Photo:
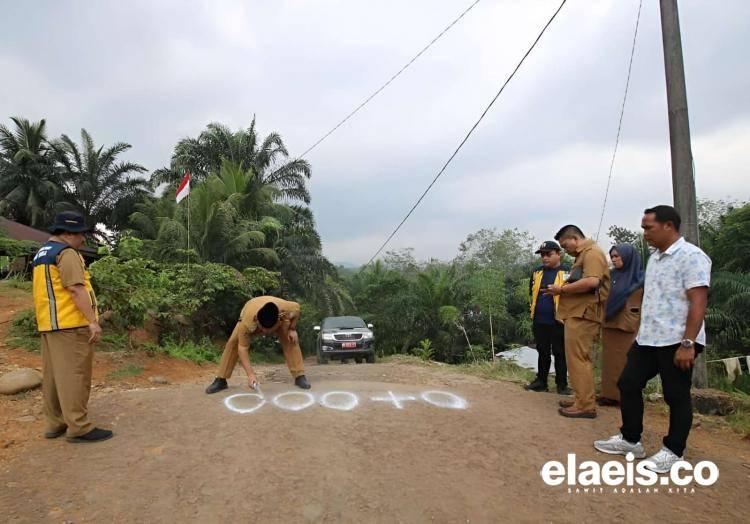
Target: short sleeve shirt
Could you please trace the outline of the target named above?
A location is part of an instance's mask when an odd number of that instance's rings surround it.
[[[587,293],[561,294],[557,315],[558,320],[564,320],[568,318],[583,318],[602,323],[604,315],[604,304],[609,293],[610,285],[610,272],[606,257],[601,249],[592,240],[588,240],[580,246],[574,263],[571,269],[568,284],[586,278],[593,277],[599,279],[600,284],[598,289],[594,292]]]
[[[711,259],[699,248],[681,238],[664,252],[657,251],[649,259],[646,271],[643,302],[641,312],[641,322],[637,338],[638,344],[644,346],[664,347],[678,344],[683,340],[687,321],[689,306],[687,291],[696,287],[710,287]],[[695,342],[705,345],[706,341],[705,326],[703,324]]]
[[[57,265],[62,286],[66,288],[76,285],[85,285],[85,265],[80,255],[75,249],[69,248],[62,251],[57,258]],[[58,242],[63,241],[53,236],[51,240]]]
[[[275,303],[279,309],[280,315],[279,321],[272,333],[277,334],[288,330],[290,326],[295,325],[300,313],[300,307],[298,303],[281,299],[276,297],[266,296],[261,296],[249,300],[242,309],[238,323],[239,332],[238,333],[239,343],[246,347],[250,345],[250,340],[258,332],[257,317],[258,311],[269,302]]]

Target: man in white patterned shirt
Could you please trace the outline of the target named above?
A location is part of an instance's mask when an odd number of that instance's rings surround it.
[[[685,241],[679,233],[681,218],[673,207],[661,205],[646,210],[642,222],[645,240],[656,249],[650,258],[647,266],[640,328],[635,343],[629,352],[626,366],[618,382],[621,395],[622,434],[594,443],[595,448],[603,453],[625,455],[631,451],[637,459],[645,457],[645,450],[640,440],[643,429],[643,391],[647,382],[657,374],[661,377],[665,400],[670,409],[669,431],[663,440],[663,448],[649,459],[648,469],[660,473],[667,473],[675,463],[681,460],[692,424],[692,403],[690,390],[695,356],[703,350],[706,341],[704,319],[710,282],[711,260],[700,248]]]

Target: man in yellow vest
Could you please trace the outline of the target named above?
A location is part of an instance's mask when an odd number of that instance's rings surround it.
[[[569,395],[573,393],[568,387],[567,370],[564,340],[564,328],[562,323],[556,319],[559,302],[559,297],[543,294],[549,285],[563,285],[569,266],[561,264],[560,247],[555,241],[544,241],[536,252],[540,256],[542,265],[533,272],[530,281],[530,312],[534,338],[538,355],[537,375],[534,381],[524,387],[528,390],[539,392],[548,392],[548,376],[554,354],[555,378],[558,394]]]
[[[84,261],[78,251],[83,245],[88,231],[83,216],[75,212],[65,212],[57,215],[50,229],[53,235],[36,254],[33,261],[33,292],[38,329],[41,334],[43,366],[43,391],[46,425],[45,438],[56,438],[66,434],[70,443],[89,443],[110,439],[113,435],[112,431],[94,427],[88,416],[88,402],[90,393],[94,344],[99,341],[102,331],[99,324],[96,299]]]
[[[258,335],[274,335],[279,339],[287,365],[295,381],[295,385],[305,390],[311,387],[305,376],[303,360],[296,328],[300,315],[300,307],[298,303],[270,296],[261,296],[249,300],[242,309],[239,319],[224,349],[218,374],[212,384],[206,389],[206,393],[211,394],[228,388],[227,379],[231,377],[238,360],[246,372],[248,384],[252,389],[256,389],[258,384],[257,378],[250,364],[249,356],[250,340]]]

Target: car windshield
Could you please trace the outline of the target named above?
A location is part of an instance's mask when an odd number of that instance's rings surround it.
[[[323,329],[346,329],[365,328],[367,327],[364,321],[360,317],[347,316],[345,317],[334,317],[326,318],[323,323]]]

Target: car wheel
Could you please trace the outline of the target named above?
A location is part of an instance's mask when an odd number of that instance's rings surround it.
[[[363,358],[359,357],[358,357],[354,359],[357,364],[359,364],[363,363]]]
[[[341,364],[347,364],[349,363],[349,359],[345,358],[342,358],[341,360]]]
[[[329,360],[328,357],[324,356],[319,353],[318,352],[317,359],[318,364],[328,364]]]
[[[375,356],[374,352],[367,355],[366,356],[366,362],[369,363],[375,363]]]

